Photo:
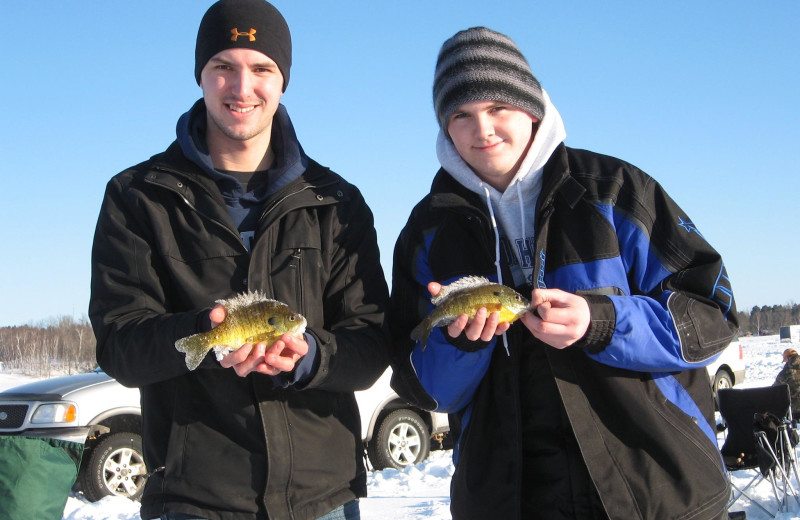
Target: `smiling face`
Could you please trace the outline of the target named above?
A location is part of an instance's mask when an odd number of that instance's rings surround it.
[[[539,120],[526,112],[512,105],[491,101],[473,101],[459,106],[449,119],[447,125],[447,131],[459,154],[469,165],[481,179],[500,191],[504,191],[514,177],[534,138],[533,126]]]
[[[281,98],[283,83],[283,76],[275,62],[264,54],[253,49],[235,48],[222,51],[213,56],[202,69],[200,84],[207,110],[208,122],[207,138],[210,149],[215,144],[222,148],[255,140],[262,140],[268,144],[271,134],[272,122]]]

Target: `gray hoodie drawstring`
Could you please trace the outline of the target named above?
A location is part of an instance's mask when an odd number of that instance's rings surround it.
[[[517,190],[518,199],[520,210],[520,220],[522,233],[522,237],[527,237],[525,226],[524,209],[525,210],[521,184],[519,181],[515,183]]]
[[[491,197],[490,191],[484,183],[481,183],[485,194],[489,211],[492,228],[494,233],[495,243],[495,264],[498,281],[501,285],[503,282],[500,264],[500,244],[499,231],[495,217]],[[506,333],[503,333],[502,337],[504,346],[507,354],[510,358],[510,353]]]

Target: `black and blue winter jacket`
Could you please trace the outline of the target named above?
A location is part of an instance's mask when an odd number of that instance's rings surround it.
[[[430,193],[414,209],[395,246],[390,314],[394,354],[394,387],[402,397],[423,408],[450,413],[456,442],[451,508],[455,520],[478,518],[520,518],[523,500],[541,500],[543,511],[569,506],[571,487],[587,471],[605,513],[612,519],[724,519],[729,488],[715,440],[712,395],[705,367],[730,342],[737,327],[732,290],[721,258],[658,183],[634,166],[610,157],[560,145],[545,167],[542,193],[536,203],[534,284],[584,295],[590,305],[591,325],[581,342],[560,351],[537,341],[521,323],[515,323],[507,333],[508,352],[500,339],[477,345],[462,338],[451,339],[444,329],[433,330],[424,351],[408,335],[432,308],[426,286],[431,280],[446,283],[467,275],[482,275],[496,280],[496,233],[485,201],[458,183],[443,169],[436,175]],[[507,257],[500,257],[502,280],[511,280]],[[586,469],[573,469],[575,456]],[[515,287],[524,294],[533,287]]]

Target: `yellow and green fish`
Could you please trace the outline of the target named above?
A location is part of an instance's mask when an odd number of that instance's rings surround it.
[[[434,327],[446,326],[453,322],[459,315],[466,314],[472,319],[481,307],[486,308],[489,314],[499,312],[499,322],[513,323],[525,312],[529,309],[529,300],[524,297],[514,290],[501,284],[493,283],[486,278],[477,276],[468,276],[442,287],[440,293],[430,301],[436,306],[430,313],[411,333],[411,339],[421,342],[421,347],[424,351],[430,333]]]
[[[268,298],[259,291],[241,294],[229,299],[216,301],[226,309],[226,318],[218,325],[209,331],[189,336],[178,340],[175,344],[176,349],[185,354],[185,361],[189,370],[195,370],[213,347],[218,354],[237,350],[246,343],[264,342],[268,344],[274,343],[285,333],[300,335],[306,330],[306,319],[301,315],[292,311],[286,304]]]

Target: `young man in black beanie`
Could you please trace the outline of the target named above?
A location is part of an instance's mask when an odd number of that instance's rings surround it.
[[[388,291],[381,268],[372,214],[359,191],[341,177],[308,157],[300,145],[281,97],[289,82],[292,52],[290,33],[283,16],[265,0],[221,0],[210,7],[199,26],[194,73],[204,96],[178,120],[177,140],[164,152],[113,177],[108,184],[97,225],[92,254],[92,289],[89,313],[97,340],[97,358],[101,368],[125,385],[139,387],[142,395],[143,443],[148,476],[141,502],[142,519],[359,519],[358,497],[367,495],[358,409],[353,392],[370,386],[388,366],[388,340],[383,323]],[[218,360],[210,354],[192,371],[174,345],[181,338],[211,329],[224,319],[227,311],[215,302],[247,291],[283,302],[308,320],[304,335],[284,335],[273,343],[247,343]]]
[[[433,90],[435,112],[441,127],[436,149],[442,167],[435,176],[430,193],[415,207],[395,246],[389,319],[393,346],[394,387],[402,397],[424,408],[450,413],[456,467],[451,486],[451,510],[454,519],[727,519],[728,484],[716,444],[712,396],[705,366],[728,344],[737,328],[734,302],[722,259],[657,183],[638,168],[612,157],[566,147],[563,121],[514,42],[503,34],[478,26],[458,33],[443,44],[437,61]],[[442,287],[471,274],[506,285],[531,298],[530,309],[512,326],[484,308],[432,331],[424,348],[409,335],[433,308],[430,300]]]

